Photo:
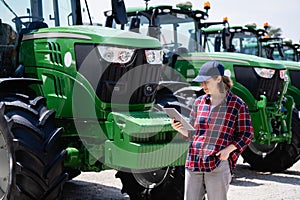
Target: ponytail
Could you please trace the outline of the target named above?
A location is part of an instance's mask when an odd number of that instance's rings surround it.
[[[233,85],[233,82],[230,77],[226,76],[222,76],[222,80],[224,84],[225,88],[226,91],[227,89],[227,91],[232,89]]]

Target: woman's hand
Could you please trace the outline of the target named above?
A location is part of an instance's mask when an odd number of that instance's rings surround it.
[[[220,160],[228,160],[229,156],[231,152],[237,149],[232,143],[231,145],[230,145],[216,153],[216,156],[218,156]]]
[[[182,123],[174,120],[176,119],[172,118],[171,121],[172,128],[177,131],[181,134],[186,137],[188,137],[188,131],[183,129],[183,125],[181,124]]]
[[[179,132],[183,127],[184,126],[180,123],[182,122],[177,121],[176,122],[174,118],[171,119],[172,128],[177,131]]]

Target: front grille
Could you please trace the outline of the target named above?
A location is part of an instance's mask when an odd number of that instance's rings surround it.
[[[298,89],[300,90],[300,81],[298,80],[300,76],[300,70],[289,70],[289,73],[291,84],[292,85]]]
[[[279,100],[283,88],[283,84],[284,80],[280,78],[280,71],[278,70],[277,69],[274,75],[271,79],[263,78],[258,75],[257,74],[254,69],[254,67],[244,66],[235,66],[234,69],[236,80],[236,81],[244,86],[251,92],[255,99],[260,100],[260,95],[264,95],[266,96],[268,101],[270,102],[274,102]]]
[[[91,84],[100,100],[106,103],[129,104],[141,104],[153,102],[156,92],[161,73],[161,65],[152,65],[146,63],[144,49],[140,49],[136,51],[133,60],[129,63],[125,65],[113,63],[109,63],[99,57],[100,56],[95,45],[89,45],[77,44],[75,48],[76,52],[77,69]]]

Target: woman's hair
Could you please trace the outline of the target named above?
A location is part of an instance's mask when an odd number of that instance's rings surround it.
[[[222,80],[218,85],[221,93],[223,93],[227,91],[232,89],[233,85],[233,83],[230,77],[226,76],[222,76]],[[216,79],[219,77],[217,76],[212,77],[215,79]]]
[[[226,76],[222,76],[222,80],[224,84],[225,88],[225,90],[231,90],[233,86],[233,82],[230,77]]]
[[[233,82],[230,77],[226,76],[221,76],[222,77],[222,81],[220,82],[219,82],[218,86],[220,90],[221,93],[223,93],[227,91],[232,89],[233,85]],[[211,78],[217,79],[219,76],[214,76]]]

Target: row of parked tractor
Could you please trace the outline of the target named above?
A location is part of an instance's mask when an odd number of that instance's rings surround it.
[[[126,192],[132,199],[183,199],[184,183],[184,167],[188,143],[171,127],[171,120],[162,110],[166,107],[172,107],[188,118],[194,100],[205,91],[193,81],[203,63],[212,60],[216,60],[225,66],[225,74],[235,82],[232,91],[239,96],[247,103],[253,124],[255,134],[252,142],[241,156],[254,170],[275,172],[286,170],[300,159],[300,85],[297,78],[300,71],[299,60],[299,46],[295,44],[285,43],[279,38],[267,38],[268,31],[254,26],[231,26],[228,20],[224,19],[219,22],[208,22],[210,3],[205,3],[203,10],[193,9],[192,4],[188,2],[175,5],[149,5],[149,0],[145,1],[145,7],[137,8],[126,8],[123,0],[112,0],[112,9],[104,13],[106,20],[105,27],[93,26],[93,18],[90,14],[90,8],[100,6],[89,1],[75,0],[56,0],[51,3],[40,0],[21,1],[17,7],[13,0],[0,0],[5,12],[1,12],[0,83],[0,199],[63,199],[62,189],[65,182],[77,176],[83,171],[100,171],[108,169],[117,169],[116,177],[121,179],[123,185],[122,192]],[[50,10],[55,14],[47,19],[43,13]],[[89,19],[89,25],[84,25],[83,18]],[[24,8],[25,13],[20,12],[20,8]]]

